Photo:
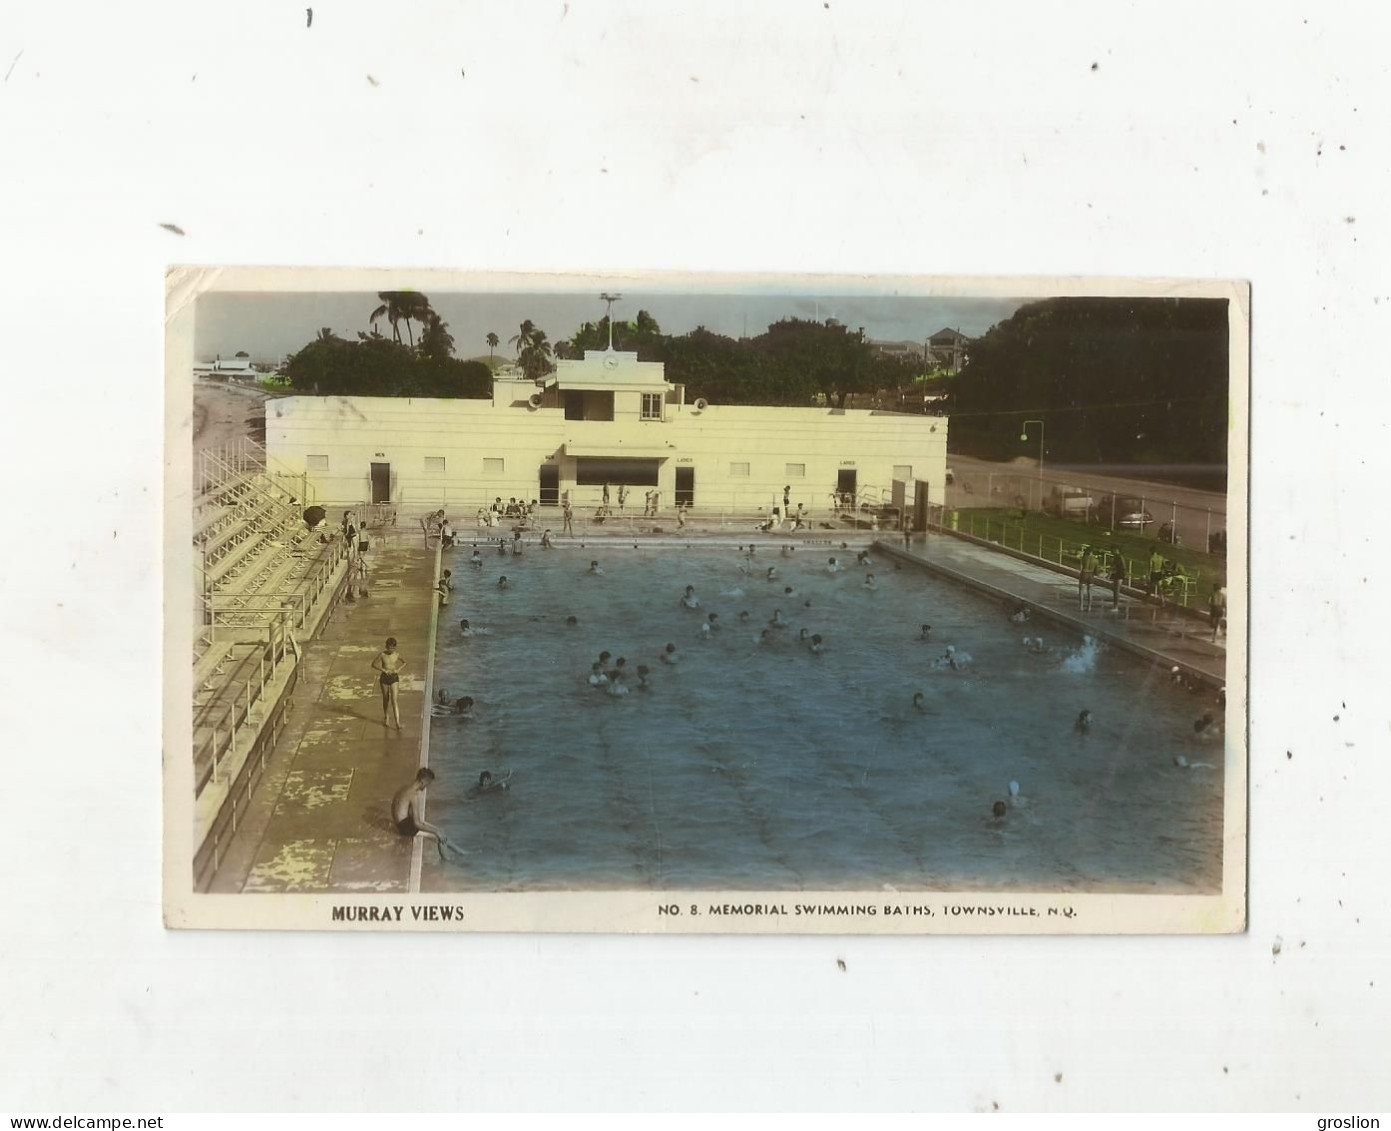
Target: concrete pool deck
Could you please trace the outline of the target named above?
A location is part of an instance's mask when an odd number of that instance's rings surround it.
[[[210,888],[211,892],[408,892],[413,845],[398,835],[389,817],[391,795],[415,774],[420,758],[435,557],[403,530],[374,537],[368,556],[370,597],[337,607],[317,637],[303,643],[302,670],[287,725]],[[406,663],[399,686],[401,731],[382,726],[380,691],[370,664],[388,636],[395,636]]]
[[[1093,584],[1090,610],[1079,609],[1077,578],[993,549],[934,532],[928,536],[916,535],[906,551],[900,538],[894,543],[882,539],[876,544],[893,556],[922,563],[930,570],[1002,601],[1023,601],[1042,617],[1117,645],[1153,663],[1179,667],[1186,674],[1220,686],[1227,682],[1225,633],[1213,644],[1208,620],[1121,593],[1121,616],[1113,612],[1110,584]]]
[[[412,891],[412,858],[420,845],[400,838],[389,818],[391,794],[412,777],[421,761],[436,551],[426,547],[419,531],[404,525],[374,538],[369,556],[370,598],[337,607],[318,637],[303,643],[304,659],[288,723],[209,890],[224,893],[337,892],[349,894]],[[1204,620],[1172,613],[1150,620],[1153,607],[1131,600],[1133,615],[1125,620],[1101,611],[1110,606],[1110,588],[1096,586],[1092,612],[1078,611],[1076,579],[946,535],[914,536],[910,550],[880,534],[877,552],[909,559],[995,599],[1028,603],[1039,616],[1116,644],[1150,661],[1179,667],[1210,682],[1225,683],[1225,647],[1211,644]],[[407,663],[400,686],[401,732],[382,727],[380,697],[370,663],[388,636],[395,636]],[[684,530],[637,538],[639,543],[732,541],[741,536],[726,523],[693,523]],[[757,536],[758,545],[869,544],[868,531],[842,531]],[[633,542],[630,530],[588,532],[584,539],[595,544]],[[557,547],[577,546],[581,539],[556,538]],[[466,561],[471,537],[461,539]]]

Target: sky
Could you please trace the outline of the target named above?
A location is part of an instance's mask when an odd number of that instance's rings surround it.
[[[890,295],[688,294],[625,291],[614,307],[615,320],[632,320],[640,308],[649,311],[667,334],[683,334],[700,326],[729,336],[756,335],[781,318],[838,319],[852,329],[863,327],[868,338],[878,341],[921,340],[947,326],[974,337],[1011,314],[1024,300],[1007,298],[966,298]],[[374,292],[214,292],[198,297],[194,353],[200,362],[246,350],[256,362],[277,363],[300,348],[326,325],[345,338],[369,327],[369,315],[380,303]],[[597,293],[467,293],[427,290],[433,307],[449,326],[459,358],[487,355],[486,334],[494,331],[502,341],[498,353],[511,356],[507,341],[528,317],[554,341],[570,338],[584,321],[598,321],[606,311]]]

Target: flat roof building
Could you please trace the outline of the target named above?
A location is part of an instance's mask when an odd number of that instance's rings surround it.
[[[466,512],[502,496],[557,505],[566,491],[577,508],[599,503],[604,484],[659,491],[662,510],[681,504],[714,511],[743,512],[780,506],[784,491],[811,511],[828,511],[834,499],[887,504],[894,501],[893,482],[901,481],[911,501],[915,481],[925,482],[931,502],[941,502],[945,479],[947,420],[941,417],[876,410],[687,403],[684,386],[667,381],[662,363],[640,361],[636,353],[605,349],[558,361],[554,372],[538,380],[498,375],[491,400],[296,396],[270,400],[266,407],[266,448],[288,470],[306,473],[324,505],[370,502],[423,511],[443,506]]]

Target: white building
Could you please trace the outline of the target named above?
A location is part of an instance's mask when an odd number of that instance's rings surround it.
[[[781,504],[784,487],[811,512],[825,513],[838,493],[862,503],[908,502],[924,494],[934,505],[943,498],[947,436],[946,418],[887,411],[686,403],[684,387],[666,381],[663,364],[639,361],[635,352],[588,351],[583,360],[559,360],[557,371],[539,382],[498,376],[491,400],[290,396],[267,402],[267,448],[289,471],[306,472],[323,504],[390,503],[407,512],[445,506],[460,516],[501,496],[556,505],[567,490],[576,508],[596,505],[607,482],[615,506],[619,484],[628,486],[630,512],[653,487],[659,491],[662,511],[683,503],[707,512],[751,512]],[[895,480],[905,485],[907,498],[893,496]]]

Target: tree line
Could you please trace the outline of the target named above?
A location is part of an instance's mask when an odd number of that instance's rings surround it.
[[[432,308],[427,295],[412,291],[379,292],[380,305],[370,313],[368,331],[358,331],[353,339],[341,337],[329,327],[323,327],[315,338],[286,359],[279,372],[295,391],[317,395],[416,397],[490,397],[492,372],[486,363],[454,357],[455,343],[447,325]],[[383,321],[390,327],[390,336],[380,332]]]
[[[1024,305],[969,346],[969,364],[949,384],[944,409],[951,421],[952,450],[994,460],[1038,453],[1038,426],[1030,426],[1027,441],[1020,441],[1022,422],[1030,418],[1044,420],[1045,459],[1068,464],[1146,464],[1172,472],[1182,465],[1224,478],[1227,455],[1229,332],[1226,299],[1052,298]]]
[[[737,340],[700,327],[683,335],[666,335],[650,312],[641,309],[634,320],[614,322],[611,338],[615,349],[636,352],[640,360],[665,363],[667,380],[686,385],[688,399],[702,397],[716,402],[773,405],[831,404],[843,407],[846,397],[912,382],[914,366],[880,354],[860,329],[853,331],[832,319],[822,322],[791,318],[774,323],[760,336]],[[425,295],[416,291],[380,292],[380,305],[370,313],[368,330],[346,339],[325,326],[317,337],[288,358],[280,371],[294,390],[321,395],[488,397],[491,392],[491,368],[480,361],[462,361],[454,357],[455,341]],[[610,340],[609,319],[583,323],[570,338],[551,343],[545,331],[528,318],[508,340],[520,371],[533,380],[556,370],[556,360],[581,358],[586,350],[605,350]],[[491,360],[502,339],[492,331],[485,338]]]

